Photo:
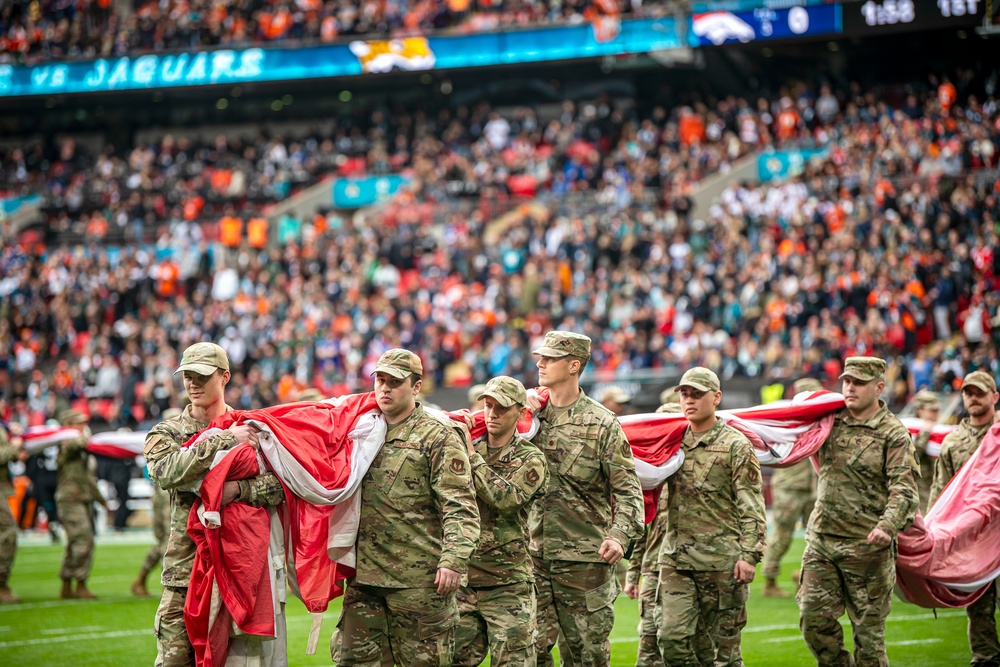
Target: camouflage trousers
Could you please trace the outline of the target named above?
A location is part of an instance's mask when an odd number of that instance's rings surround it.
[[[477,667],[490,654],[492,667],[508,666],[533,667],[535,663],[535,592],[532,582],[521,582],[512,584],[492,587],[475,588],[461,587],[457,594],[459,618],[456,634],[454,658],[452,664],[456,667]]]
[[[17,526],[8,504],[6,495],[0,492],[0,588],[7,586],[8,581],[15,555],[16,548]]]
[[[936,460],[918,449],[915,455],[920,466],[920,477],[917,482],[919,501],[918,509],[925,515],[929,509],[928,505],[930,497],[930,493],[933,481]]]
[[[1000,644],[998,640],[997,627],[994,612],[996,604],[997,585],[995,580],[983,595],[975,602],[967,608],[968,626],[968,634],[972,658],[970,665],[974,667],[1000,667]]]
[[[94,550],[94,529],[93,516],[90,502],[80,502],[62,501],[57,503],[57,510],[65,532],[66,540],[66,547],[59,577],[64,580],[74,579],[80,581],[84,581],[88,578],[92,565]]]
[[[406,667],[449,667],[452,663],[458,613],[455,595],[442,596],[432,587],[400,589],[367,586],[351,583],[344,596],[344,610],[340,632],[340,665],[349,666],[381,667],[384,649],[388,643],[395,664]]]
[[[163,586],[161,600],[154,619],[154,629],[157,640],[157,655],[154,667],[193,667],[195,663],[194,651],[189,639],[184,622],[184,605],[188,588]]]
[[[662,667],[664,663],[657,642],[656,606],[658,582],[658,573],[654,572],[642,573],[639,590],[639,605],[640,619],[638,627],[639,642],[636,663],[636,667]]]
[[[150,546],[142,565],[142,572],[151,572],[157,565],[161,565],[166,546],[170,525],[170,506],[169,493],[154,485],[154,490],[152,498],[151,525],[155,542]]]
[[[663,565],[660,570],[656,609],[657,641],[664,665],[671,667],[742,667],[741,633],[747,622],[746,604],[749,594],[749,585],[735,582],[732,570],[715,572],[678,570],[670,565]]]
[[[538,667],[550,666],[554,664],[551,652],[558,640],[561,655],[568,652],[573,665],[580,667],[593,667],[610,665],[610,644],[608,638],[614,623],[614,602],[619,592],[619,583],[613,566],[605,563],[589,563],[562,561],[545,561],[533,557],[537,604],[536,612],[538,627],[536,638],[536,658]]]
[[[768,538],[763,561],[763,573],[766,578],[777,579],[780,574],[782,557],[787,553],[793,538],[797,522],[801,517],[803,526],[807,526],[815,501],[815,494],[809,490],[791,490],[776,487],[773,491],[773,519],[774,531]]]
[[[808,539],[801,569],[801,585],[797,597],[800,613],[800,628],[806,642],[821,667],[888,667],[884,637],[885,621],[890,611],[892,591],[895,581],[896,544],[880,547],[869,545],[865,539],[841,539],[812,534]],[[842,628],[838,620],[846,611],[852,624],[855,648],[853,657],[845,650]]]

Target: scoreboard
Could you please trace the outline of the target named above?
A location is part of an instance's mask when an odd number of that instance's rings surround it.
[[[842,5],[844,33],[850,36],[861,36],[953,28],[973,27],[983,19],[986,0],[867,0],[857,3],[846,3]]]

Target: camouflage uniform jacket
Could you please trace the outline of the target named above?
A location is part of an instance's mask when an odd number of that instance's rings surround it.
[[[480,543],[469,564],[469,587],[490,587],[534,580],[532,565],[527,546],[527,519],[531,503],[543,493],[547,483],[548,475],[544,456],[540,450],[515,432],[511,441],[501,448],[489,449],[486,436],[473,443],[477,453],[470,457],[473,483],[476,493],[480,517]]]
[[[775,468],[771,477],[771,487],[790,491],[815,492],[816,486],[816,477],[811,461],[802,461],[792,466],[784,468]]]
[[[755,566],[762,557],[766,530],[765,508],[761,486],[760,466],[751,444],[743,434],[720,421],[698,438],[688,427],[682,439],[685,460],[680,469],[665,482],[665,492],[669,494],[665,506],[665,532],[659,558],[660,564],[668,564],[680,570],[707,571],[730,571],[739,559]]]
[[[930,493],[930,506],[935,502],[948,483],[965,463],[971,458],[978,448],[980,443],[993,423],[988,423],[981,426],[975,426],[970,423],[969,418],[965,418],[960,423],[957,429],[948,434],[943,441],[939,457],[935,466],[933,482]]]
[[[820,465],[817,501],[808,526],[808,534],[862,540],[876,527],[893,537],[912,522],[919,502],[916,480],[917,472],[911,436],[905,427],[889,411],[884,402],[880,401],[877,413],[865,421],[856,420],[845,407],[836,414],[830,436],[817,453]]]
[[[534,505],[529,517],[530,554],[543,559],[579,562],[602,562],[598,554],[603,540],[611,538],[627,549],[631,540],[639,538],[642,534],[644,515],[642,495],[630,446],[615,415],[580,391],[580,397],[567,410],[555,410],[550,404],[539,412],[540,429],[532,440],[544,453],[549,467],[550,479],[545,495]]]
[[[193,419],[190,404],[180,416],[156,424],[146,436],[144,450],[149,475],[152,481],[170,493],[170,531],[164,556],[161,581],[164,586],[188,587],[196,548],[186,530],[188,520],[196,495],[193,491],[210,468],[218,451],[229,449],[239,444],[229,430],[216,434],[186,449],[181,446],[209,424]],[[279,504],[284,498],[281,483],[272,472],[249,479],[239,480],[240,491],[236,501],[262,506]]]
[[[362,500],[357,555],[356,581],[360,584],[392,588],[432,587],[439,567],[465,574],[479,538],[479,513],[472,485],[467,447],[452,428],[427,413],[418,403],[416,410],[390,434],[362,481]]]
[[[96,481],[88,465],[90,457],[85,448],[88,443],[88,437],[82,436],[60,443],[57,456],[58,476],[57,488],[55,498],[56,502],[82,502],[86,503],[102,500],[100,493],[96,485]]]
[[[6,432],[3,426],[0,426],[0,501],[5,501],[6,496],[12,495],[14,491],[8,467],[9,463],[17,459],[19,451],[9,440]]]
[[[930,442],[931,429],[928,427],[923,429],[914,437],[915,459],[918,465],[919,474],[918,487],[921,505],[917,508],[926,513],[929,508],[929,499],[935,472],[936,459],[928,454],[927,449]]]
[[[658,512],[652,521],[645,526],[644,535],[634,543],[632,557],[629,562],[626,574],[626,584],[638,584],[641,577],[658,576],[659,568],[659,554],[665,532],[665,523],[666,511]],[[664,486],[660,499],[661,507],[668,494]]]

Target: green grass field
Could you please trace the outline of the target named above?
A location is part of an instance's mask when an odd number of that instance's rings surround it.
[[[150,586],[155,598],[142,600],[129,595],[128,590],[146,550],[141,533],[99,541],[90,587],[100,598],[97,602],[58,600],[61,546],[36,544],[37,539],[20,545],[11,582],[12,590],[23,598],[21,604],[0,607],[0,666],[40,667],[70,665],[78,667],[153,665],[156,644],[151,630],[160,587]],[[896,600],[887,625],[888,654],[893,665],[908,667],[951,667],[968,664],[969,654],[965,632],[965,615],[963,610],[940,610],[937,614]],[[747,666],[803,667],[815,664],[799,634],[797,609],[793,599],[779,600],[761,597],[762,580],[754,582],[748,608],[749,622],[743,636],[743,652]],[[310,619],[301,603],[294,599],[288,604],[289,664],[296,667],[330,665],[328,641],[339,613],[339,600],[326,612],[319,652],[313,656],[304,655]],[[617,620],[612,637],[612,665],[632,667],[636,654],[637,602],[621,596],[616,604]],[[786,558],[785,573],[792,572],[801,554],[804,542],[799,538]],[[781,586],[791,591],[790,575],[786,574]]]

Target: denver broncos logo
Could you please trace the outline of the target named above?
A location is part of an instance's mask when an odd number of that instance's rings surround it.
[[[357,41],[349,43],[349,49],[358,59],[364,73],[382,73],[389,72],[396,68],[409,71],[432,69],[436,61],[435,56],[429,45],[427,38],[421,37],[387,40]]]

